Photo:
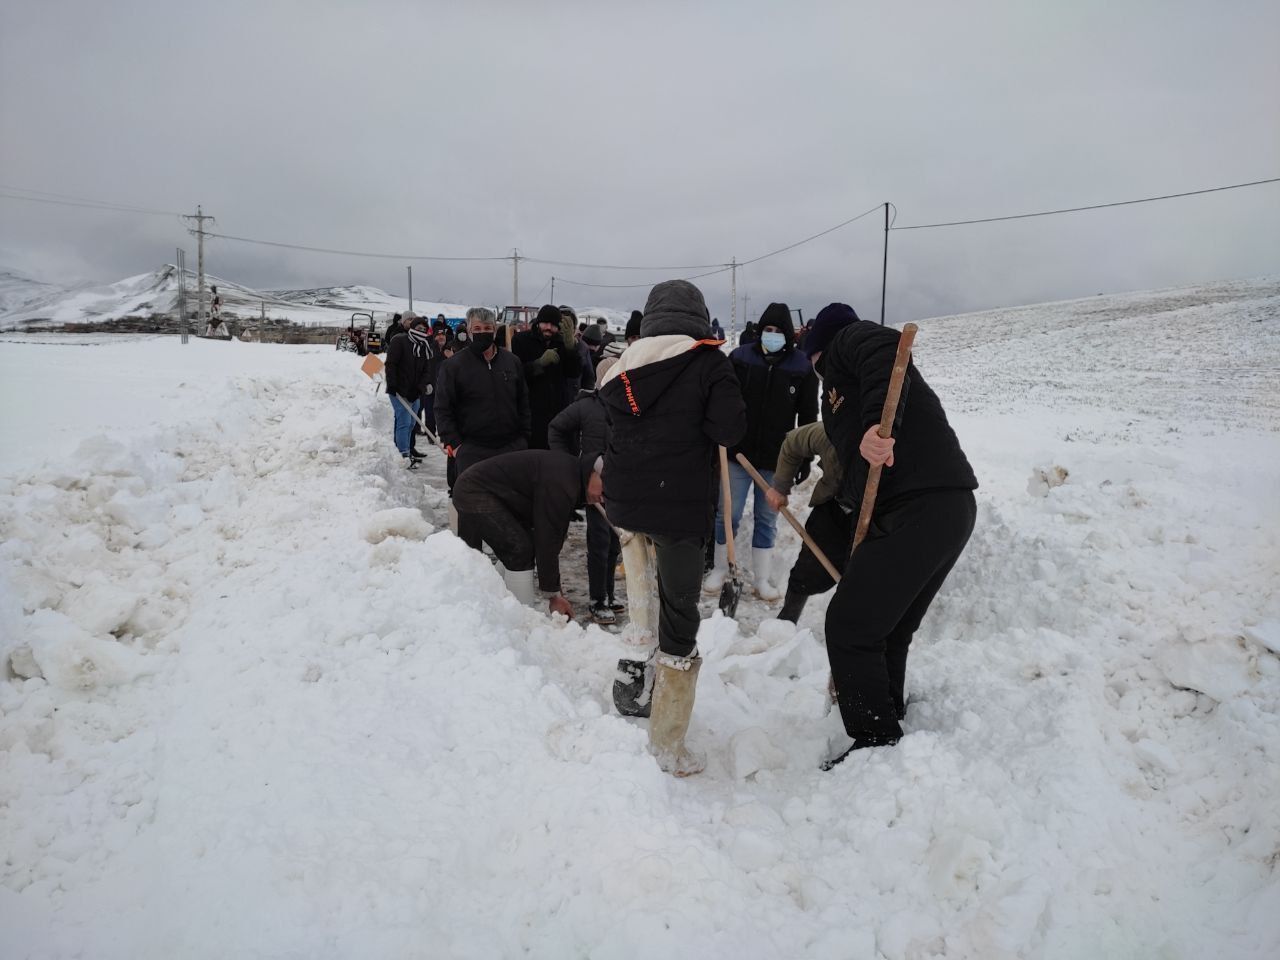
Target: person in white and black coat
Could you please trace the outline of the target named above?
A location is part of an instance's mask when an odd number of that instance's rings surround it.
[[[655,546],[658,592],[658,654],[654,659],[650,744],[663,769],[680,776],[699,771],[703,761],[684,744],[701,659],[696,654],[703,547],[711,531],[711,508],[718,486],[718,445],[733,447],[745,433],[746,419],[741,390],[729,360],[710,337],[710,317],[700,290],[685,280],[656,284],[646,304],[639,338],[604,376],[599,391],[613,429],[604,461],[605,505],[613,525],[645,536]],[[638,598],[629,594],[628,603],[634,611]],[[632,561],[628,553],[628,582],[630,586]]]
[[[899,720],[905,713],[904,685],[908,648],[930,604],[965,547],[974,526],[976,478],[938,398],[913,363],[909,363],[890,438],[880,438],[878,430],[900,336],[899,330],[860,320],[848,304],[830,304],[816,316],[804,345],[822,379],[822,420],[845,473],[837,497],[853,518],[857,515],[872,464],[883,467],[868,537],[853,551],[825,616],[826,645],[845,733],[851,739],[834,751],[826,769],[843,760],[851,750],[895,743],[903,734]]]

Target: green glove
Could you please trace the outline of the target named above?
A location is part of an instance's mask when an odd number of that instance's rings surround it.
[[[563,342],[566,346],[575,343],[576,327],[574,321],[570,316],[563,314],[561,315],[560,334]]]
[[[558,351],[554,348],[548,348],[535,362],[542,367],[546,367],[551,364],[560,362],[560,356]]]

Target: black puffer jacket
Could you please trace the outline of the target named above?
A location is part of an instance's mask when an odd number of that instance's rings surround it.
[[[838,332],[822,354],[819,365],[822,376],[822,417],[828,436],[844,468],[845,476],[839,499],[848,509],[858,510],[870,466],[858,451],[865,430],[880,422],[900,335],[898,330],[859,319]],[[894,423],[894,466],[883,468],[876,500],[876,513],[902,499],[932,489],[976,489],[978,482],[938,399],[912,362],[908,367]]]
[[[550,450],[563,452],[576,456],[580,454],[592,461],[606,452],[610,433],[610,427],[604,405],[595,390],[582,390],[574,401],[552,420],[547,431]]]
[[[776,464],[783,440],[790,430],[818,420],[818,379],[808,359],[795,347],[795,334],[790,311],[784,304],[771,304],[759,320],[762,326],[779,326],[787,340],[781,351],[765,353],[761,342],[757,341],[737,347],[730,356],[743,393],[747,414],[747,430],[740,444],[730,454],[742,453],[759,469],[770,470]]]
[[[627,530],[684,538],[705,538],[711,534],[711,509],[718,491],[718,445],[732,447],[741,439],[747,423],[741,391],[729,360],[709,338],[709,316],[699,290],[685,281],[670,281],[657,285],[650,294],[642,325],[643,337],[629,347],[607,375],[599,391],[613,430],[605,456],[604,491],[607,513],[614,524]]]
[[[546,449],[548,445],[547,430],[550,420],[566,406],[565,383],[576,384],[581,364],[576,345],[566,346],[561,336],[556,334],[547,342],[535,328],[515,334],[510,350],[521,363],[527,380],[531,418],[530,447]],[[560,357],[559,362],[543,366],[537,362],[548,349],[555,349]]]
[[[436,386],[434,413],[442,442],[455,448],[467,442],[490,448],[505,447],[520,438],[527,438],[530,430],[529,398],[521,364],[509,351],[499,348],[490,362],[470,346],[461,350],[443,364]]]
[[[427,337],[416,339],[407,332],[393,338],[387,350],[385,364],[386,385],[388,394],[398,394],[413,403],[428,392],[427,388],[432,385],[439,369],[434,341]]]

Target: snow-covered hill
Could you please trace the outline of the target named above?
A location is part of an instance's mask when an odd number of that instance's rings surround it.
[[[19,272],[9,269],[0,269],[0,318],[7,314],[17,312],[56,300],[67,293],[68,288],[37,280]]]
[[[917,634],[908,666],[907,736],[895,747],[862,751],[828,774],[816,769],[834,721],[826,712],[825,597],[811,600],[797,628],[773,618],[778,607],[746,598],[735,622],[703,600],[702,669],[689,739],[710,758],[705,773],[681,782],[662,774],[646,750],[645,722],[617,717],[609,693],[622,645],[615,636],[518,606],[487,559],[447,533],[444,456],[433,450],[419,471],[405,471],[391,443],[391,411],[350,356],[331,349],[157,338],[8,336],[0,344],[0,813],[0,939],[5,957],[646,957],[1009,960],[1271,960],[1280,954],[1280,468],[1280,279],[1105,297],[922,321],[914,358],[942,400],[981,482],[975,534]],[[561,566],[574,604],[584,607],[583,531],[573,524]],[[779,551],[794,557],[797,537],[780,523]],[[790,501],[803,516],[812,479]]]
[[[33,281],[9,283],[0,275],[0,296],[11,285],[14,306],[0,310],[0,330],[30,329],[67,324],[84,324],[134,317],[148,318],[156,315],[177,316],[178,270],[168,263],[159,269],[106,285],[81,287],[68,290]],[[381,318],[406,309],[408,301],[371,286],[353,286],[303,290],[259,291],[210,274],[205,277],[209,287],[217,286],[223,305],[223,315],[229,319],[252,320],[262,315],[305,325],[338,326],[347,324],[353,311],[372,312]],[[415,301],[415,311],[433,316],[443,312],[449,317],[465,316],[466,305]],[[189,312],[194,313],[197,302],[196,274],[189,270],[186,281]]]

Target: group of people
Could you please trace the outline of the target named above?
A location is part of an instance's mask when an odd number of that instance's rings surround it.
[[[387,346],[386,383],[396,417],[396,447],[412,467],[414,425],[427,428],[447,454],[455,532],[474,548],[490,547],[512,594],[531,604],[540,592],[550,612],[574,616],[562,589],[559,557],[571,522],[585,512],[591,619],[608,625],[626,608],[631,641],[649,645],[650,653],[621,670],[614,700],[622,714],[648,717],[651,749],[664,770],[682,776],[702,770],[704,759],[685,744],[701,660],[697,647],[700,594],[718,592],[730,572],[726,528],[736,531],[754,480],[737,456],[754,465],[767,488],[755,490],[751,547],[753,588],[762,601],[783,601],[778,617],[796,622],[808,598],[831,589],[835,581],[807,545],[782,583],[773,557],[777,513],[819,460],[822,475],[812,494],[806,532],[842,574],[824,621],[832,684],[847,741],[833,750],[827,768],[859,748],[892,744],[902,736],[906,657],[912,637],[974,526],[976,479],[935,394],[909,363],[891,437],[878,434],[899,337],[895,330],[860,320],[850,306],[831,303],[800,333],[786,304],[771,303],[756,323],[757,338],[726,354],[700,291],[686,280],[656,284],[617,342],[601,324],[580,324],[572,308],[544,305],[529,329],[508,336],[488,308],[472,308],[448,358],[425,319],[407,313]],[[853,551],[852,527],[871,466],[884,469],[869,534]],[[613,574],[622,556],[628,606],[618,602]],[[721,462],[728,462],[728,503],[721,496]]]

